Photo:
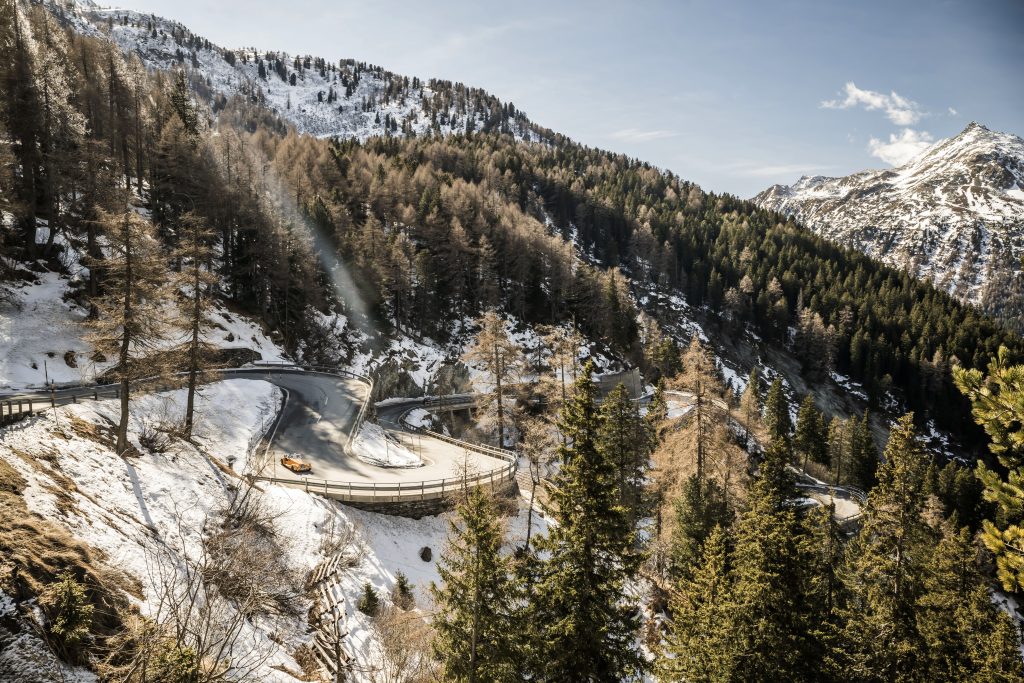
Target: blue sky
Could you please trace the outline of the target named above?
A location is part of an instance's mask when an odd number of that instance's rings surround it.
[[[533,120],[587,144],[630,154],[671,170],[710,189],[748,197],[775,182],[792,182],[804,174],[838,175],[898,163],[932,141],[956,134],[973,119],[994,129],[1024,135],[1024,2],[1017,0],[901,0],[736,2],[704,0],[665,2],[448,1],[250,0],[119,0],[123,6],[176,19],[217,44],[368,61],[403,74],[451,79],[484,88],[524,110]]]

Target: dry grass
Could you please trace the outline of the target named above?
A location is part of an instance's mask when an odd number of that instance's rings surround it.
[[[78,492],[77,484],[62,472],[59,466],[58,454],[52,449],[41,449],[37,452],[30,454],[19,449],[11,448],[10,451],[22,461],[26,466],[34,469],[47,479],[42,485],[45,490],[53,496],[56,507],[63,515],[67,516],[79,512],[74,497],[70,494]]]
[[[294,672],[288,671],[288,673],[299,680],[306,681],[313,681],[320,680],[321,674],[321,668],[312,648],[306,644],[301,644],[292,652],[292,656],[302,669],[302,674],[298,675]]]
[[[106,448],[113,448],[115,443],[115,433],[112,425],[98,425],[80,418],[74,415],[69,415],[68,418],[72,431],[78,436],[82,438],[96,443]]]
[[[0,589],[20,602],[37,596],[64,570],[68,570],[87,587],[89,598],[95,607],[94,633],[102,637],[114,633],[120,626],[120,614],[128,604],[123,588],[131,588],[135,594],[142,591],[137,582],[105,566],[103,554],[75,539],[62,527],[28,510],[22,495],[27,481],[7,460],[0,458]]]

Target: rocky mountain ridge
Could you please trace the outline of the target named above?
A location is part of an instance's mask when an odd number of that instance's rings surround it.
[[[396,74],[374,65],[350,59],[332,61],[309,55],[291,55],[280,51],[220,47],[175,21],[126,9],[104,8],[89,0],[77,0],[71,4],[51,2],[51,11],[82,34],[108,37],[126,53],[136,55],[147,69],[165,70],[181,68],[187,71],[200,92],[204,89],[212,101],[239,95],[268,108],[301,132],[320,137],[366,138],[385,135],[414,136],[500,130],[526,141],[549,140],[554,134],[534,124],[512,105],[481,89],[437,79],[422,80]]]
[[[804,177],[792,185],[774,185],[753,198],[760,206],[791,215],[824,237],[861,250],[874,257],[933,282],[939,288],[1017,324],[1024,306],[1024,278],[1021,261],[1024,254],[1024,140],[1015,135],[993,131],[973,121],[958,135],[935,144],[901,167],[883,170],[869,170],[843,177]]]

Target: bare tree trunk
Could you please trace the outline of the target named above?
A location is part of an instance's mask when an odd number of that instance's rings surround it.
[[[137,192],[141,198],[143,190],[143,160],[142,137],[141,102],[140,84],[134,84],[135,94],[135,149],[136,155],[135,165]]]
[[[504,433],[504,419],[501,378],[502,374],[501,361],[501,357],[496,345],[494,352],[495,360],[495,370],[496,384],[497,402],[499,447],[504,448],[505,444]]]
[[[540,478],[539,473],[539,463],[531,459],[530,464],[531,486],[527,524],[527,529],[524,550],[529,551],[532,533],[532,522],[536,493]]]
[[[474,592],[473,625],[471,636],[471,646],[469,668],[469,683],[476,683],[477,678],[476,674],[477,662],[477,646],[479,638],[479,630],[481,594],[479,583],[480,572],[479,563],[479,548],[475,557],[477,566],[474,574],[477,578]]]
[[[191,325],[192,336],[190,350],[188,388],[184,430],[185,437],[190,438],[192,434],[195,396],[199,362],[200,325],[202,318],[201,303],[201,280],[199,272],[199,242],[197,237],[193,235],[193,294],[193,301]]]
[[[125,248],[125,271],[124,324],[122,330],[122,339],[119,357],[121,375],[120,402],[120,416],[115,450],[118,455],[123,455],[127,449],[128,445],[127,437],[129,414],[130,373],[130,355],[132,336],[131,330],[133,286],[132,248]],[[129,239],[130,227],[125,219],[124,228],[126,236],[125,243],[130,244]]]

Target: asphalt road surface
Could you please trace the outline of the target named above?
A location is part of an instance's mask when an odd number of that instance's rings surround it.
[[[406,411],[423,403],[419,398],[397,403],[391,402],[378,408],[378,422],[392,442],[420,456],[423,465],[419,467],[397,468],[376,466],[344,452],[344,446],[365,396],[366,386],[357,380],[298,373],[264,374],[253,378],[272,382],[289,392],[277,425],[268,436],[269,442],[258,454],[263,462],[260,474],[282,479],[360,483],[414,483],[462,477],[464,473],[477,474],[499,469],[507,465],[504,461],[408,430],[399,418]],[[294,456],[312,465],[312,471],[307,474],[296,474],[280,465],[280,458],[287,455]]]

